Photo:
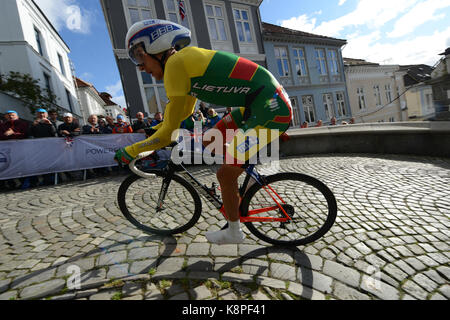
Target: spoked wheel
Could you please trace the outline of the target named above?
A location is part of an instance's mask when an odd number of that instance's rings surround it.
[[[266,177],[266,185],[254,184],[245,194],[241,204],[241,213],[243,217],[249,216],[249,211],[260,209],[269,208],[270,210],[250,216],[256,217],[266,217],[283,218],[288,216],[292,219],[285,222],[274,221],[254,222],[247,222],[246,226],[253,234],[262,240],[272,244],[294,246],[303,245],[314,241],[323,236],[332,226],[337,216],[337,205],[333,193],[323,183],[316,179],[303,174],[288,172],[290,173],[280,173]]]
[[[136,227],[148,233],[162,235],[170,235],[180,233],[185,231],[192,227],[198,220],[200,216],[202,207],[200,198],[194,187],[181,177],[173,174],[169,179],[165,172],[160,170],[147,171],[156,175],[154,178],[143,178],[133,174],[127,177],[122,183],[119,189],[118,196],[118,202],[121,211],[128,220]]]

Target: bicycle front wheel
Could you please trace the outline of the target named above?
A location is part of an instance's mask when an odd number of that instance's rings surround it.
[[[192,227],[198,220],[202,211],[200,197],[191,184],[190,184],[180,176],[174,175],[169,180],[163,171],[157,170],[153,170],[148,172],[157,175],[153,178],[143,178],[133,174],[127,177],[122,183],[119,189],[118,196],[118,201],[120,209],[124,216],[135,226],[139,229],[148,233],[160,235],[169,235],[181,233]],[[168,188],[165,191],[164,185]]]
[[[298,173],[288,172],[290,173],[280,173],[266,177],[266,185],[255,184],[245,193],[241,206],[241,216],[270,218],[264,221],[246,223],[247,228],[256,236],[262,240],[272,244],[294,246],[303,245],[315,241],[326,233],[332,226],[337,216],[337,206],[335,198],[330,189],[317,179]],[[285,222],[277,222],[269,219],[273,218],[284,218],[287,214],[291,219]],[[261,213],[252,216],[252,210],[257,210]]]

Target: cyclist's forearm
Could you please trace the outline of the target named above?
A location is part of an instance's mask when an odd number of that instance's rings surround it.
[[[125,148],[125,150],[128,154],[134,158],[139,154],[143,152],[155,150],[163,148],[171,143],[171,137],[172,131],[162,128],[149,138],[145,140],[132,145]]]

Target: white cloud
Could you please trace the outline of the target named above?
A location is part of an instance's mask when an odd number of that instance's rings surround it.
[[[404,65],[411,64],[422,64],[433,65],[441,58],[438,54],[446,48],[446,42],[450,33],[450,27],[447,27],[446,29],[434,32],[433,34],[395,42],[396,43],[385,43],[379,42],[380,38],[380,34],[378,30],[371,34],[350,39],[348,39],[348,45],[344,48],[343,53],[344,57],[360,58],[371,62],[375,62],[385,64],[400,64]]]
[[[294,29],[335,37],[340,36],[342,31],[348,27],[366,26],[372,29],[380,28],[385,24],[395,18],[415,5],[420,0],[379,0],[375,1],[371,0],[360,0],[355,10],[334,20],[322,22],[320,25],[316,26],[316,19],[305,14],[300,16],[281,21],[282,26]],[[303,28],[308,28],[308,30],[302,29]]]
[[[300,16],[289,18],[291,19],[281,21],[281,25],[284,27],[292,29],[299,30],[306,32],[313,32],[315,29],[316,22],[316,18],[310,18],[305,14]]]
[[[344,3],[348,0],[340,0],[338,5],[341,6],[344,4],[346,4]]]
[[[122,84],[120,80],[118,82],[112,85],[108,86],[106,86],[106,92],[110,94],[112,97],[112,101],[123,107],[127,107],[125,98],[123,92]]]
[[[125,99],[124,95],[119,95],[121,96],[113,96],[111,100],[123,108],[127,108],[126,100]]]
[[[406,37],[419,28],[429,22],[445,18],[444,8],[450,7],[450,0],[359,0],[354,10],[332,20],[318,23],[318,19],[315,14],[304,14],[280,22],[281,26],[316,34],[346,39],[348,42],[343,51],[344,56],[363,59],[384,64],[423,64],[434,65],[440,58],[438,54],[450,45],[450,29],[448,22],[439,28],[435,32],[431,31],[422,36]],[[341,0],[338,5],[342,5],[347,1]]]
[[[107,92],[112,96],[114,96],[118,94],[123,91],[122,86],[122,84],[120,80],[118,82],[112,85],[106,86],[106,92]]]
[[[84,10],[77,4],[76,0],[60,0],[56,1],[52,0],[35,0],[37,4],[52,23],[57,30],[67,29],[77,33],[88,34],[90,31],[90,27],[92,19],[92,15],[89,11]]]
[[[408,34],[413,32],[416,28],[424,24],[429,21],[441,19],[446,16],[443,14],[436,15],[436,12],[442,9],[450,6],[450,0],[428,0],[418,4],[407,13],[397,20],[394,26],[394,30],[386,35],[392,38],[401,37]]]

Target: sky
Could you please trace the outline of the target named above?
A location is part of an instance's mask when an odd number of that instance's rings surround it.
[[[440,58],[439,54],[450,46],[450,0],[264,0],[260,7],[262,21],[301,31],[347,40],[347,44],[343,49],[343,57],[362,59],[383,64],[427,64],[433,66]],[[125,107],[126,105],[117,65],[113,54],[111,42],[99,0],[35,0],[71,49],[69,57],[74,63],[76,76],[93,84],[99,92],[105,91],[110,93],[117,104]]]

